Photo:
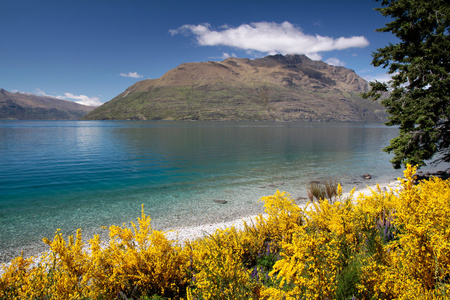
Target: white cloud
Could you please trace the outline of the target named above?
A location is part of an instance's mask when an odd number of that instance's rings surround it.
[[[144,76],[142,75],[141,75],[136,72],[131,72],[127,73],[120,73],[119,75],[123,77],[136,78],[141,78]]]
[[[71,93],[64,93],[64,95],[60,95],[56,96],[45,94],[47,93],[39,88],[35,88],[34,94],[30,93],[26,93],[15,90],[14,91],[15,93],[19,93],[29,95],[36,95],[55,98],[57,99],[68,100],[72,101],[79,104],[90,106],[99,106],[103,104],[100,100],[99,97],[90,97],[83,95],[75,95]],[[78,101],[73,101],[73,100],[77,100]]]
[[[40,96],[47,96],[45,92],[42,90],[38,88],[35,89],[35,94],[39,95]]]
[[[342,61],[337,58],[330,58],[324,61],[326,62],[326,63],[333,66],[345,66],[345,62]]]
[[[270,54],[304,54],[313,59],[319,60],[321,57],[320,53],[335,50],[341,50],[356,47],[365,47],[369,45],[368,40],[362,36],[344,37],[334,38],[323,36],[305,34],[300,28],[295,26],[288,22],[279,23],[269,22],[257,22],[249,24],[243,24],[238,27],[222,27],[221,30],[214,30],[211,25],[207,24],[193,25],[183,25],[178,29],[168,31],[172,35],[179,34],[194,35],[199,45],[206,46],[228,46],[246,50],[264,52]]]
[[[238,56],[234,53],[229,54],[229,53],[224,52],[221,57],[222,59],[226,59],[232,57],[236,57]]]
[[[225,59],[230,57],[230,54],[229,54],[225,52],[222,54],[222,58]]]
[[[103,104],[103,103],[100,102],[98,97],[90,97],[83,95],[75,95],[71,93],[64,93],[63,99],[68,99],[79,100],[77,101],[73,101],[76,103],[89,106],[99,106]],[[61,96],[57,97],[60,98]]]
[[[381,73],[377,73],[379,74],[373,74],[364,76],[363,78],[368,81],[377,81],[387,83],[393,78],[391,77],[395,74]]]

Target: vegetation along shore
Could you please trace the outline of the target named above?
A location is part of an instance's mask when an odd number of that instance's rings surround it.
[[[34,258],[17,257],[5,270],[0,280],[0,299],[231,299],[386,299],[418,297],[422,299],[443,299],[448,293],[450,256],[449,231],[450,209],[447,203],[450,196],[450,181],[434,177],[416,184],[415,168],[409,165],[397,189],[377,187],[369,193],[342,195],[338,184],[334,198],[310,202],[306,207],[299,207],[288,194],[281,192],[262,198],[266,214],[256,217],[253,222],[244,222],[240,229],[234,226],[217,229],[214,233],[180,243],[171,239],[163,232],[152,229],[150,217],[146,215],[143,207],[141,217],[129,226],[110,226],[110,241],[102,245],[97,235],[86,244],[82,242],[81,231],[65,240],[59,232],[52,240],[44,239],[51,249],[36,262]]]

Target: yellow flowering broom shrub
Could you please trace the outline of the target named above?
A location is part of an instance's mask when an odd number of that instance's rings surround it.
[[[277,191],[275,195],[260,198],[260,201],[264,202],[264,209],[267,216],[258,216],[256,223],[256,228],[265,235],[266,239],[272,242],[273,247],[277,247],[281,241],[286,241],[291,240],[292,236],[299,226],[303,225],[304,219],[304,212],[286,192]]]
[[[179,294],[186,286],[189,256],[188,252],[167,239],[162,231],[152,230],[149,217],[142,212],[142,216],[138,219],[139,228],[132,222],[132,228],[113,226],[109,229],[110,241],[108,246],[103,249],[100,247],[98,238],[91,240],[92,255],[88,260],[90,268],[85,274],[91,284],[86,295],[93,298],[102,295],[109,297],[117,295],[124,297],[135,297],[143,295],[151,295],[155,294],[172,297]]]
[[[5,271],[0,280],[0,299],[136,299],[142,296],[159,295],[169,297],[174,297],[184,293],[188,283],[189,252],[165,237],[164,233],[152,229],[150,223],[150,217],[146,216],[142,210],[141,218],[138,218],[138,225],[132,223],[132,228],[115,226],[109,228],[111,238],[108,245],[101,245],[99,237],[95,236],[87,245],[82,244],[81,230],[77,231],[76,237],[70,236],[67,243],[59,231],[53,240],[43,239],[50,247],[50,251],[42,256],[39,261],[34,262],[33,258],[27,259],[17,257]]]
[[[389,298],[409,299],[413,298],[430,299],[448,299],[450,291],[450,182],[436,178],[414,185],[414,178],[415,168],[408,167],[405,173],[405,179],[400,180],[402,189],[398,197],[392,197],[392,205],[393,224],[396,228],[396,238],[391,242],[385,245],[386,262],[371,261],[369,265],[363,269],[364,281],[364,290],[372,290],[375,296]]]
[[[450,182],[436,178],[416,184],[414,177],[416,169],[408,165],[398,189],[382,191],[378,185],[369,195],[342,197],[342,187],[337,186],[337,196],[333,201],[325,199],[300,207],[283,191],[263,198],[266,215],[261,215],[242,230],[231,228],[217,230],[214,234],[183,244],[168,240],[163,232],[152,230],[149,217],[142,212],[137,224],[131,223],[131,227],[110,226],[110,241],[102,242],[96,235],[87,243],[82,243],[81,230],[66,240],[58,230],[53,240],[43,239],[49,246],[49,251],[38,258],[16,257],[0,276],[0,299],[269,299],[448,299],[450,295]]]
[[[242,232],[237,232],[235,228],[231,228],[223,230],[218,230],[214,235],[198,241],[192,244],[193,254],[192,262],[193,274],[192,286],[188,299],[253,299],[257,298],[258,288],[258,283],[252,280],[251,275],[251,271],[245,266],[245,260],[249,252],[254,251],[246,247],[246,235]]]
[[[283,245],[282,259],[276,262],[273,270],[270,274],[276,274],[280,279],[280,288],[288,284],[286,293],[279,293],[288,299],[299,299],[300,297],[306,299],[324,299],[329,298],[334,295],[335,287],[334,283],[336,278],[339,255],[337,245],[337,241],[332,235],[322,231],[308,232],[305,228],[301,228],[294,236],[292,241]],[[261,294],[273,300],[273,288]]]
[[[447,299],[450,295],[450,251],[450,182],[435,178],[416,185],[414,178],[415,168],[408,166],[399,190],[382,191],[378,186],[370,195],[360,196],[354,201],[350,198],[334,202],[325,200],[310,204],[303,210],[305,217],[302,227],[298,227],[291,241],[282,240],[281,260],[276,262],[270,275],[278,280],[278,286],[262,286],[261,296],[266,299],[357,299]]]

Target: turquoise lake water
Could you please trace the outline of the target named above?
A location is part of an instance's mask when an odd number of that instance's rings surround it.
[[[42,237],[52,237],[58,227],[65,234],[71,234],[78,228],[82,228],[84,237],[107,233],[101,227],[133,221],[140,215],[141,203],[152,218],[155,229],[165,229],[188,225],[227,221],[262,212],[262,204],[257,202],[260,197],[273,194],[278,190],[287,191],[295,198],[306,197],[306,185],[313,180],[335,179],[343,184],[345,190],[392,180],[402,175],[402,171],[391,168],[389,155],[381,151],[397,133],[397,129],[374,123],[285,123],[263,122],[172,122],[132,121],[0,121],[0,262],[18,255],[22,249],[27,255],[45,249]],[[369,172],[373,177],[367,182],[360,177]],[[227,200],[227,205],[218,204],[212,200]]]

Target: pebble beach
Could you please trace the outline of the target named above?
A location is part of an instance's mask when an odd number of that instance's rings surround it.
[[[258,214],[253,214],[243,217],[234,220],[214,223],[209,222],[199,225],[191,225],[181,226],[164,231],[168,239],[176,241],[182,244],[186,241],[191,241],[209,235],[214,234],[215,230],[234,227],[238,230],[243,230],[246,222],[249,225],[256,221]],[[354,198],[355,199],[360,195],[367,195],[376,189],[376,185],[368,185],[366,188],[355,191]],[[399,185],[400,181],[396,180],[385,183],[380,183],[379,185],[382,190],[389,190],[391,187],[394,191]],[[307,202],[301,200],[298,204],[304,207]],[[347,197],[350,193],[346,193],[342,195],[342,198]],[[10,264],[7,262],[2,264],[6,267]],[[2,268],[0,268],[0,275],[4,272]],[[202,218],[199,218],[196,223],[201,222]],[[35,257],[39,257],[39,255],[35,255]]]
[[[181,243],[187,240],[191,241],[214,233],[216,230],[221,229],[229,228],[233,226],[238,230],[241,230],[245,228],[245,223],[250,224],[255,221],[258,215],[251,215],[243,218],[237,219],[232,221],[215,223],[210,224],[205,224],[198,226],[187,226],[175,228],[171,230],[167,231],[166,236],[172,240],[176,240]],[[370,185],[363,189],[356,190],[354,194],[354,200],[360,195],[368,195],[377,190],[377,185]],[[378,184],[381,190],[389,191],[391,189],[395,191],[399,186],[400,181],[396,180],[390,182]],[[349,192],[342,195],[342,198],[345,198],[349,196]],[[299,204],[299,205],[304,207],[307,204],[304,202]]]

